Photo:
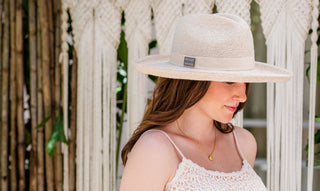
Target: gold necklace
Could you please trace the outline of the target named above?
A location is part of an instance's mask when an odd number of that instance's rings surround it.
[[[212,156],[215,150],[216,142],[217,133],[216,132],[216,127],[214,127],[215,131],[215,135],[214,144],[213,148],[210,154],[208,156],[208,153],[202,149],[199,143],[194,139],[187,135],[186,134],[180,127],[178,120],[176,120],[177,124],[178,127],[182,134],[193,141],[204,154],[207,155],[209,160],[212,161],[213,161],[213,156]]]

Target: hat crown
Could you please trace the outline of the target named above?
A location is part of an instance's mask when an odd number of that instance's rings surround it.
[[[186,56],[197,57],[224,58],[236,58],[251,57],[254,62],[254,49],[252,33],[248,25],[244,20],[237,16],[228,14],[222,14],[206,14],[188,15],[183,17],[177,22],[172,48],[172,53],[182,54]],[[247,64],[255,64],[253,62]]]

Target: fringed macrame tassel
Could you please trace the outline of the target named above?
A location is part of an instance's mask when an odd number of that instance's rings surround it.
[[[62,65],[63,72],[63,116],[64,134],[66,135],[66,139],[68,139],[68,126],[69,122],[68,117],[68,86],[69,82],[68,71],[68,42],[67,44],[68,36],[67,30],[68,28],[68,22],[67,24],[68,19],[67,10],[68,8],[66,2],[62,1],[62,12],[61,17],[62,21],[61,28],[61,34],[62,44],[61,51],[62,51],[59,56],[59,61]],[[63,158],[63,189],[65,190],[69,190],[69,155],[68,148],[66,145],[62,144]]]
[[[102,110],[100,111],[102,118],[101,131],[95,132],[98,134],[102,132],[102,138],[99,143],[102,147],[103,154],[101,156],[101,152],[98,148],[96,153],[100,153],[98,160],[103,163],[96,167],[102,169],[102,174],[97,174],[102,182],[101,190],[107,191],[116,190],[116,93],[117,49],[120,41],[121,23],[121,11],[119,6],[116,2],[110,1],[100,1],[100,4],[96,7],[95,12],[96,23],[95,30],[95,44],[96,62],[101,62],[101,66],[96,69],[100,69],[101,79],[97,79],[97,82],[103,82],[97,84],[97,88],[101,88],[101,100]]]
[[[116,50],[118,46],[120,37],[120,24],[121,16],[120,7],[113,1],[103,1],[97,0],[88,2],[84,0],[76,2],[70,11],[73,21],[73,27],[74,37],[78,58],[77,121],[77,190],[116,190],[115,184],[116,144],[116,80],[117,58]]]
[[[317,31],[318,27],[318,23],[319,9],[318,11],[319,1],[317,0],[313,0],[312,18],[312,22],[311,29],[312,27],[311,41],[312,43],[311,48],[311,52],[310,77],[310,82],[309,115],[309,131],[308,135],[309,139],[308,146],[309,144],[308,155],[308,166],[307,187],[307,191],[312,191],[313,186],[313,181],[314,159],[314,147],[315,117],[315,108],[316,101],[315,99],[316,95],[316,91],[317,69],[317,54],[318,50],[317,43],[318,36]]]
[[[278,0],[271,1],[269,0],[260,0],[260,6],[263,30],[266,37],[267,50],[268,54],[267,58],[269,63],[287,69],[293,73],[293,77],[288,83],[268,84],[267,113],[268,155],[267,159],[268,165],[268,190],[278,190],[285,191],[300,190],[301,186],[302,138],[302,124],[303,84],[304,70],[303,72],[304,60],[304,48],[310,21],[310,14],[311,8],[310,4],[307,0],[301,1],[296,0],[292,1]]]
[[[267,186],[271,191],[275,186],[275,181],[271,178],[276,176],[275,175],[275,169],[271,167],[276,165],[271,165],[271,161],[275,161],[274,157],[275,157],[275,146],[274,128],[267,128]],[[268,83],[267,86],[267,111],[274,111],[274,89],[275,91],[274,83]],[[275,123],[274,122],[274,117],[273,113],[268,113],[267,120],[267,127],[273,127]]]
[[[83,171],[83,179],[79,183],[84,191],[90,190],[90,174],[91,176],[90,167],[90,163],[92,144],[92,135],[93,123],[93,110],[92,106],[93,98],[92,94],[93,90],[92,82],[93,80],[93,72],[92,68],[93,62],[93,55],[94,55],[92,42],[94,42],[93,35],[93,22],[89,22],[86,26],[82,34],[83,36],[77,50],[79,73],[79,86],[78,96],[82,95],[78,98],[78,102],[80,106],[78,112],[82,115],[77,124],[81,124],[82,128],[82,134],[78,135],[83,138],[76,141],[80,143],[77,145],[77,149],[81,146],[82,154],[82,159]]]
[[[89,63],[92,63],[92,41],[93,43],[92,34],[92,30],[93,26],[92,23],[93,17],[92,13],[93,7],[97,4],[85,4],[84,0],[73,4],[70,8],[70,12],[72,20],[74,40],[74,45],[77,52],[78,65],[77,92],[77,116],[76,154],[76,190],[78,191],[89,190],[90,180],[89,161],[90,163],[90,153],[89,151],[91,143],[90,142],[91,133],[90,128],[92,125],[90,119],[92,119],[92,112],[89,107],[92,102],[92,99],[89,93],[92,92],[91,85],[88,86],[88,82],[92,82],[92,75],[91,68]]]
[[[286,105],[281,99],[281,96],[286,97],[283,85],[270,83],[267,86],[267,112],[268,112],[267,116],[268,156],[267,154],[268,170],[268,189],[273,190],[279,190],[280,180],[280,151],[281,131],[283,127],[281,123],[282,116],[283,112],[282,111]],[[277,25],[278,28],[275,27],[274,31],[281,31],[278,35],[272,38],[270,36],[270,40],[267,44],[268,48],[267,56],[268,62],[277,64],[281,67],[285,67],[284,65],[286,60],[285,57],[285,42],[284,37],[285,33],[281,27],[283,25]],[[277,21],[280,23],[286,23],[284,18],[282,15],[282,20]],[[284,54],[276,54],[281,51]]]
[[[147,75],[141,73],[134,69],[133,64],[134,61],[144,56],[148,55],[148,45],[151,40],[151,8],[149,0],[132,0],[127,3],[125,8],[126,16],[126,38],[128,46],[128,97],[127,95],[128,105],[127,109],[128,117],[128,126],[126,136],[127,140],[130,137],[141,121],[143,116],[147,101]]]
[[[102,140],[102,134],[101,136],[102,128],[102,100],[102,89],[104,88],[102,85],[102,72],[103,64],[111,64],[102,60],[102,55],[107,54],[107,55],[111,53],[103,50],[104,46],[100,44],[102,36],[101,32],[99,29],[97,18],[96,20],[96,16],[93,21],[93,28],[92,33],[93,37],[92,48],[93,56],[91,69],[92,71],[92,97],[92,104],[93,118],[91,132],[92,130],[92,143],[93,143],[91,151],[90,168],[90,172],[92,173],[90,177],[91,181],[90,190],[102,190],[102,181],[101,177],[102,171],[101,165],[102,159],[101,160]],[[108,84],[105,88],[109,88]],[[111,69],[109,75],[112,71]],[[96,15],[96,8],[95,13]]]

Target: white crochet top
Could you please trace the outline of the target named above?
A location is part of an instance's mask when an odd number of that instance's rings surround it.
[[[210,170],[205,169],[192,161],[184,157],[184,156],[180,150],[169,136],[164,131],[156,129],[150,130],[151,131],[158,131],[164,134],[169,140],[173,145],[178,152],[182,156],[182,160],[179,165],[175,175],[171,181],[165,186],[165,191],[267,191],[261,179],[255,172],[251,166],[246,160],[243,156],[237,142],[236,134],[233,130],[234,137],[237,148],[240,155],[243,160],[243,164],[242,168],[238,171],[228,173]]]

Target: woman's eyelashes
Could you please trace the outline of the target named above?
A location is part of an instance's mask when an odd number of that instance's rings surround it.
[[[231,85],[235,83],[236,82],[225,82],[226,84]]]

